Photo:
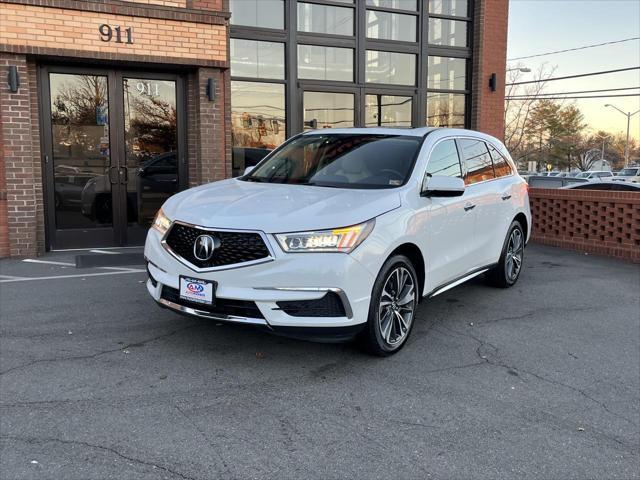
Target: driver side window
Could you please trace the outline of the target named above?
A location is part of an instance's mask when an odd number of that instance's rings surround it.
[[[426,173],[432,175],[457,177],[462,178],[461,166],[455,142],[455,140],[451,139],[439,142],[433,149],[430,154],[426,170]]]

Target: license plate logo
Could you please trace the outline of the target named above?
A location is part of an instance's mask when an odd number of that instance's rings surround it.
[[[187,278],[180,278],[180,298],[193,302],[207,304],[212,304],[213,300],[213,283],[202,280]]]

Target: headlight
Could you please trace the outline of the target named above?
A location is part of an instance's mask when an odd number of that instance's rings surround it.
[[[158,231],[161,235],[165,234],[171,225],[171,220],[166,216],[161,208],[157,213],[152,224],[152,228]]]
[[[276,234],[276,238],[284,251],[289,253],[306,252],[339,252],[348,253],[352,251],[365,240],[372,230],[375,224],[375,219],[363,223],[347,227],[328,230],[307,232]]]

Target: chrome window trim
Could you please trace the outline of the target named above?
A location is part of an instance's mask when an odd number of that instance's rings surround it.
[[[255,318],[229,315],[214,313],[183,306],[162,298],[157,301],[162,305],[173,310],[195,316],[216,320],[248,324],[269,326],[265,320]]]
[[[347,318],[349,319],[353,318],[353,311],[347,296],[345,292],[341,288],[331,287],[254,287],[255,290],[265,290],[288,291],[315,292],[332,292],[338,295],[342,302],[345,309],[345,313]]]
[[[275,260],[275,254],[266,234],[260,230],[237,229],[231,229],[211,227],[207,227],[182,221],[174,220],[169,228],[162,238],[161,243],[162,247],[173,257],[178,261],[192,270],[199,273],[227,270],[251,266],[260,264],[270,262]],[[166,241],[172,229],[175,224],[179,224],[185,226],[212,232],[251,233],[256,233],[261,237],[266,247],[269,252],[268,256],[260,259],[226,265],[222,266],[201,268],[194,265],[173,251]]]

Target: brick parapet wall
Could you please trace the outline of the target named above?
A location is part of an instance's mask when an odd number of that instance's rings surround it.
[[[533,222],[532,240],[543,244],[640,262],[640,194],[633,192],[614,192],[610,191],[531,188],[529,192]]]
[[[471,110],[471,128],[494,136],[502,140],[504,136],[504,108],[508,19],[508,0],[476,0],[473,27],[472,91]],[[497,91],[491,91],[489,84],[490,77],[495,72],[497,76]]]

